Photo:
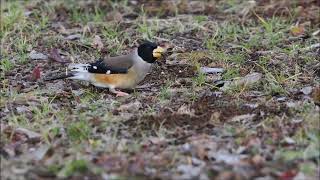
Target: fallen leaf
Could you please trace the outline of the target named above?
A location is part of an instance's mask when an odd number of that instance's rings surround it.
[[[166,144],[166,140],[164,138],[154,137],[150,137],[149,139],[149,143],[150,142],[154,145],[162,145]]]
[[[13,131],[12,127],[8,126],[1,132],[1,133],[12,136],[10,143],[7,144],[3,147],[2,147],[0,151],[4,151],[0,153],[4,155],[6,156],[13,157],[14,157],[20,146],[25,143],[28,139],[28,137],[24,134],[15,132],[11,132]]]
[[[107,19],[108,21],[112,21],[112,20],[117,22],[121,22],[123,19],[123,15],[118,11],[113,11],[109,13],[108,14]]]
[[[297,36],[302,35],[305,31],[304,27],[303,26],[295,25],[297,26],[293,26],[290,30],[290,31],[293,36]]]
[[[37,66],[33,69],[32,74],[32,79],[35,81],[39,79],[40,79],[41,75],[41,70],[39,66]]]
[[[230,179],[234,180],[238,180],[243,179],[245,178],[240,178],[242,177],[237,174],[233,172],[227,171],[225,171],[220,173],[219,174],[215,179],[218,180],[232,180]]]
[[[251,160],[254,165],[262,165],[265,161],[265,159],[261,156],[258,154],[254,156],[254,158],[253,156]]]
[[[64,63],[68,63],[71,61],[62,58],[59,53],[58,50],[59,49],[54,48],[52,49],[51,49],[49,57],[51,60],[64,64]]]
[[[49,92],[56,93],[54,94],[59,94],[63,92],[65,88],[66,88],[64,83],[62,82],[64,81],[57,81],[59,82],[51,83],[47,83],[46,86],[46,90]]]
[[[218,146],[219,145],[208,136],[191,136],[189,140],[191,141],[190,145],[185,145],[187,146],[183,148],[188,148],[191,152],[191,153],[196,155],[199,159],[204,160],[202,159],[210,158],[209,156],[209,152],[212,156],[213,153],[214,155],[217,150]],[[188,147],[189,146],[191,147]]]
[[[143,169],[145,168],[145,162],[142,155],[138,155],[129,159],[129,163],[127,167],[128,171],[133,174],[143,173]]]
[[[312,93],[312,97],[315,103],[320,104],[320,86],[319,86],[315,88],[314,88]]]
[[[189,2],[186,0],[181,0],[179,4],[177,4],[177,6],[179,13],[183,13],[187,12],[187,11],[189,8]]]
[[[97,49],[99,50],[103,50],[102,49],[104,46],[100,37],[101,36],[95,35],[94,39],[93,40],[92,46]]]
[[[4,134],[7,134],[11,136],[11,141],[3,147],[1,148],[5,156],[14,157],[18,152],[18,154],[22,152],[23,146],[25,143],[30,142],[37,142],[40,140],[41,136],[41,135],[37,133],[24,128],[18,128],[14,129],[8,126],[3,131]]]
[[[117,110],[123,112],[125,111],[132,112],[138,111],[142,106],[142,104],[138,101],[136,101],[131,103],[125,104],[120,106]]]
[[[36,139],[41,137],[41,134],[35,132],[24,128],[17,128],[16,130],[15,128],[15,133],[20,133],[25,135],[30,139]]]
[[[295,170],[290,170],[283,172],[279,177],[280,180],[291,180],[297,175],[297,171]]]
[[[185,105],[182,105],[177,111],[178,114],[187,114],[191,116],[194,116],[195,114],[195,110],[194,109],[190,109],[190,107]]]
[[[125,157],[118,155],[103,155],[94,160],[96,164],[105,169],[107,169],[111,171],[115,171],[120,170],[122,169],[124,164],[127,164],[127,160],[128,161]]]

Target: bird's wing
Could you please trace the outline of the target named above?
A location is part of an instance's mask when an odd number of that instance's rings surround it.
[[[132,67],[134,62],[132,56],[130,55],[126,55],[124,56],[112,57],[104,59],[105,60],[100,60],[94,63],[91,63],[89,67],[88,65],[88,72],[92,73],[105,74],[116,74],[127,73],[130,68],[131,67]]]

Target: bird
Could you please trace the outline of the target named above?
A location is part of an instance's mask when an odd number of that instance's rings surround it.
[[[104,88],[108,88],[110,92],[115,94],[116,97],[123,96],[128,96],[129,94],[124,92],[118,89],[131,89],[133,88],[146,77],[151,68],[152,64],[161,58],[165,50],[153,42],[145,41],[141,44],[130,53],[126,55],[123,55],[101,59],[93,63],[87,64],[70,64],[66,69],[66,73],[63,77],[53,78],[49,80],[64,79],[80,80],[90,82],[93,86]]]

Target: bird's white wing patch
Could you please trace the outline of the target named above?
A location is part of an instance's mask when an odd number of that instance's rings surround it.
[[[70,64],[68,67],[68,68],[70,71],[79,72],[88,72],[88,67],[91,65],[87,64]]]

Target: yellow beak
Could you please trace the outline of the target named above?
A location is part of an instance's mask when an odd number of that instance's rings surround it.
[[[164,50],[162,47],[158,46],[157,48],[153,50],[153,57],[154,57],[158,59],[163,55],[161,54],[165,51]]]

